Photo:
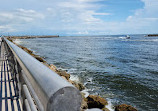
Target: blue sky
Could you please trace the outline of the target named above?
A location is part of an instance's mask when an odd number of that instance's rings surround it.
[[[120,34],[137,34],[154,33],[158,33],[158,13],[157,15],[158,9],[158,0],[24,0],[26,1],[18,0],[0,0],[0,33],[12,35],[49,35],[53,34],[62,35],[97,35]]]

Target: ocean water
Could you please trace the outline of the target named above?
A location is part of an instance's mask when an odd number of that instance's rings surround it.
[[[107,99],[113,105],[123,104],[127,104],[131,105],[135,107],[140,111],[158,111],[158,37],[144,37],[144,35],[131,35],[131,39],[127,39],[122,35],[116,35],[112,36],[104,36],[70,37],[48,38],[24,39],[14,41],[19,44],[27,47],[34,51],[37,54],[45,58],[48,63],[56,65],[57,67],[67,71],[72,74],[71,78],[82,82],[87,87],[86,91],[91,94],[97,94]]]

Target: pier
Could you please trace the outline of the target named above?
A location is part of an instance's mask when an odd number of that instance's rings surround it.
[[[16,83],[13,78],[13,73],[12,75],[10,67],[9,65],[7,56],[6,52],[4,48],[4,44],[1,43],[0,46],[1,47],[0,52],[1,53],[0,56],[0,78],[1,76],[0,81],[0,108],[1,110],[0,111],[21,111],[22,109],[21,104],[21,100],[20,102],[19,96],[16,91]],[[0,38],[0,42],[2,41]]]
[[[47,67],[34,58],[30,55],[14,44],[5,38],[0,38],[0,77],[1,75],[0,82],[0,111],[80,111],[81,104],[81,100],[82,100],[80,92],[73,85],[69,83]]]

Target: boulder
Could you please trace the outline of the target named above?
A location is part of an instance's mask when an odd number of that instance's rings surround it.
[[[109,103],[103,98],[99,96],[95,95],[89,95],[86,99],[88,106],[88,108],[98,108],[103,109],[105,106],[106,105]]]
[[[25,47],[20,45],[18,45],[18,46],[28,53],[31,54],[34,52]]]
[[[70,74],[69,74],[65,71],[57,70],[55,71],[58,75],[63,76],[68,80],[69,80],[70,76]]]
[[[137,111],[137,109],[129,105],[123,104],[121,105],[119,105],[115,106],[115,111]]]
[[[9,37],[7,39],[12,42],[13,42],[13,39]]]
[[[45,63],[46,62],[42,57],[35,55],[37,56],[33,56],[39,61]]]
[[[67,80],[64,76],[60,76],[64,79]]]
[[[49,64],[46,62],[43,63],[43,64],[48,67],[49,67]]]
[[[80,93],[82,97],[81,107],[81,111],[86,111],[84,110],[89,108],[88,107],[87,102],[85,97],[85,93],[81,92]]]
[[[23,46],[19,45],[16,44],[16,45],[25,51],[29,54],[31,55],[39,61],[45,63],[47,62],[41,57],[32,53],[34,52],[32,51],[27,48]]]
[[[111,111],[109,109],[105,108],[103,108],[102,111]]]
[[[84,85],[81,83],[79,83],[75,81],[69,80],[70,83],[74,85],[77,89],[81,91],[85,89]]]
[[[83,99],[84,97],[85,99],[85,95],[87,95],[83,92],[80,92],[80,93]]]
[[[80,91],[84,90],[85,88],[85,86],[81,83],[77,83],[78,86]]]
[[[56,72],[57,70],[56,66],[52,64],[50,64],[49,67],[50,69]]]
[[[83,110],[88,109],[88,106],[86,101],[84,100],[86,99],[82,99],[81,108],[81,110],[85,111]]]

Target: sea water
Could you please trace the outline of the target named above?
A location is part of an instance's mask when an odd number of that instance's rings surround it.
[[[16,40],[17,43],[31,49],[37,54],[45,58],[48,63],[53,64],[62,69],[72,74],[71,79],[73,79],[82,82],[86,87],[86,91],[90,94],[96,94],[108,99],[109,103],[113,105],[123,104],[127,104],[131,105],[135,107],[140,111],[158,111],[158,37],[144,37],[144,35],[130,35],[131,37],[130,39],[126,39],[124,35],[116,35],[112,36],[87,36],[81,37],[77,36],[69,37],[49,38],[24,39]]]

